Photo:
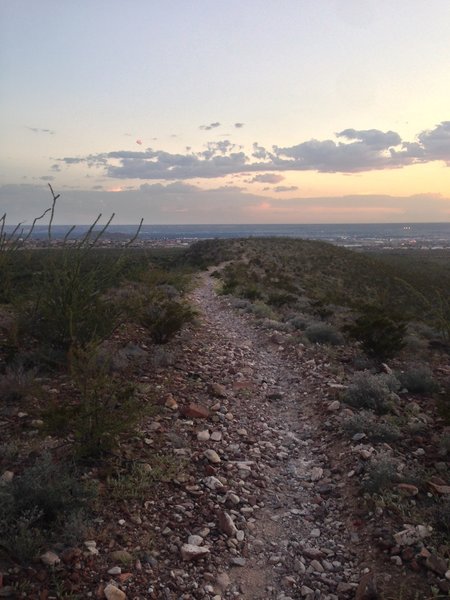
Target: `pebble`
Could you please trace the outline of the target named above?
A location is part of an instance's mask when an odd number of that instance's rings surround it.
[[[205,478],[204,482],[207,487],[212,490],[216,490],[224,487],[223,483],[217,478],[213,476],[208,476],[210,477]]]
[[[228,513],[224,511],[220,511],[218,515],[218,525],[220,530],[228,536],[230,537],[234,536],[237,532],[237,528],[232,518]]]
[[[210,462],[214,464],[217,464],[221,462],[221,459],[217,452],[212,449],[208,449],[204,451],[204,455],[209,461]]]
[[[204,541],[201,535],[190,535],[188,539],[188,543],[189,545],[200,546],[202,545]]]
[[[115,566],[111,568],[106,572],[109,574],[114,576],[115,575],[120,575],[122,571],[121,567],[117,566]]]
[[[208,441],[210,438],[210,434],[208,430],[202,430],[204,431],[199,431],[197,434],[197,439],[200,441]]]
[[[225,592],[228,587],[230,586],[231,582],[229,575],[225,572],[219,572],[216,578],[216,585],[221,591]]]
[[[183,560],[188,561],[194,560],[206,556],[210,552],[208,548],[204,546],[200,546],[191,544],[184,544],[181,548],[181,555]]]
[[[246,559],[242,557],[235,557],[231,558],[231,564],[236,566],[243,567],[246,565]]]
[[[107,600],[125,600],[126,598],[126,594],[121,590],[119,588],[112,584],[108,584],[105,588],[104,590],[104,594]]]
[[[40,559],[43,564],[47,566],[54,566],[60,563],[61,561],[58,555],[52,551],[48,551],[46,552],[40,556]]]
[[[14,477],[14,472],[10,471],[6,470],[8,471],[4,471],[0,478],[0,483],[11,483]]]
[[[311,471],[311,475],[310,478],[312,482],[314,482],[318,481],[322,478],[323,474],[323,469],[320,467],[313,467]]]

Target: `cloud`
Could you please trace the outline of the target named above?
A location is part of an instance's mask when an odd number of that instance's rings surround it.
[[[61,166],[59,164],[55,163],[56,164],[51,165],[50,170],[56,172],[60,172],[61,170]]]
[[[256,182],[265,183],[278,183],[284,179],[284,176],[278,174],[272,173],[262,173],[264,174],[259,174],[255,176],[251,179],[246,182],[251,183]]]
[[[43,181],[47,181],[47,182],[55,180],[55,177],[53,176],[42,176],[38,178]]]
[[[218,127],[220,127],[221,124],[218,122],[214,122],[208,125],[201,125],[200,124],[199,129],[208,131],[214,129]]]
[[[376,170],[401,168],[413,164],[442,160],[450,166],[450,121],[444,121],[433,129],[420,132],[412,142],[402,140],[397,132],[373,129],[361,130],[350,128],[336,133],[337,140],[328,139],[322,140],[312,139],[287,147],[272,146],[270,150],[254,142],[250,153],[227,139],[207,143],[202,151],[194,152],[190,147],[183,153],[171,153],[150,148],[140,151],[128,151],[124,150],[88,155],[84,157],[66,157],[58,160],[68,165],[84,163],[89,167],[103,168],[108,177],[121,179],[180,180],[199,178],[216,178],[228,175],[271,172],[280,173],[291,171],[315,171],[323,173],[356,173]],[[217,122],[207,127],[218,126]]]
[[[346,129],[336,134],[339,137],[343,137],[349,140],[357,140],[362,142],[368,146],[380,150],[399,145],[402,140],[398,133],[391,131],[383,132],[375,129],[365,130]]]
[[[234,127],[239,129],[240,128],[244,127],[245,124],[240,122],[236,122],[235,124],[234,122]]]
[[[49,135],[54,135],[55,133],[55,131],[48,129],[44,128],[28,127],[29,130],[35,133],[45,133]]]
[[[298,186],[277,186],[273,188],[274,191],[278,193],[283,192],[288,192],[298,190]]]

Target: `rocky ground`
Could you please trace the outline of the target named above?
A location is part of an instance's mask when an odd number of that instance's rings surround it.
[[[189,600],[198,598],[259,600],[375,598],[407,598],[412,589],[419,589],[417,598],[427,598],[423,574],[406,568],[399,551],[391,560],[389,545],[373,546],[380,514],[368,512],[355,481],[362,462],[374,451],[357,441],[342,441],[334,426],[345,409],[336,398],[341,386],[335,361],[319,347],[291,347],[284,332],[257,329],[252,317],[235,312],[228,298],[215,295],[213,278],[205,272],[190,297],[199,314],[197,323],[183,332],[168,351],[174,357],[169,365],[139,374],[140,386],[156,387],[160,410],[144,422],[141,445],[124,449],[124,454],[150,470],[155,467],[144,459],[149,453],[164,457],[167,474],[142,497],[104,500],[92,538],[78,548],[56,547],[42,560],[46,565],[8,575],[20,598],[80,598]],[[49,582],[56,576],[64,591],[58,596]],[[375,587],[395,590],[396,595],[376,596]],[[429,577],[446,578],[441,567]],[[20,579],[36,582],[20,588]]]

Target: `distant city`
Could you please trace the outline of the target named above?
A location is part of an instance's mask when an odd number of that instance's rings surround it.
[[[407,249],[437,250],[450,249],[450,222],[448,223],[358,224],[294,225],[288,224],[240,225],[143,225],[133,245],[139,247],[180,247],[187,246],[198,240],[220,238],[275,237],[287,237],[319,240],[350,248]],[[111,225],[99,240],[99,245],[106,247],[122,246],[135,236],[138,229],[138,225]],[[71,226],[53,225],[51,231],[51,245],[73,244],[78,239],[87,233],[89,226],[77,225],[64,240]],[[28,241],[29,246],[41,247],[49,244],[48,226],[38,225],[34,230]],[[25,227],[21,235],[26,236],[27,231]],[[94,231],[100,232],[101,228]]]

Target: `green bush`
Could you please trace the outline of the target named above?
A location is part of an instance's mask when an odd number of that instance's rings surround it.
[[[44,272],[37,277],[35,294],[24,316],[27,329],[31,331],[34,337],[44,348],[58,350],[67,353],[72,345],[86,346],[94,341],[99,341],[108,337],[118,325],[120,313],[114,305],[103,296],[112,277],[113,264],[104,261],[94,262],[89,253],[94,251],[90,248],[81,248],[54,250],[54,256],[49,255],[45,263]]]
[[[389,315],[381,308],[373,306],[366,306],[362,311],[361,315],[356,319],[354,323],[346,328],[351,337],[362,343],[363,350],[370,357],[382,361],[392,358],[400,352],[404,346],[404,340],[407,324],[401,319],[395,319]]]
[[[27,370],[22,366],[20,365],[16,367],[12,366],[6,367],[4,374],[0,375],[0,397],[3,402],[10,403],[18,403],[37,390],[38,386],[35,382],[36,369]]]
[[[195,313],[189,305],[182,301],[171,300],[160,294],[156,294],[152,299],[151,295],[148,300],[148,305],[142,306],[139,319],[141,325],[147,328],[154,343],[159,344],[164,344],[171,340],[182,328],[186,324],[193,320]]]
[[[297,296],[286,292],[273,292],[269,294],[268,300],[268,304],[277,307],[281,307],[287,305],[291,305],[295,303],[297,299]]]
[[[91,458],[98,457],[116,447],[120,435],[131,431],[139,418],[141,412],[134,386],[130,383],[111,376],[108,362],[103,357],[99,358],[95,348],[89,350],[77,349],[72,352],[70,368],[73,380],[79,393],[79,401],[69,408],[70,416],[70,426],[74,436],[76,455],[81,458]],[[65,406],[62,410],[62,419],[65,415]]]
[[[396,374],[402,387],[407,389],[410,393],[434,393],[439,387],[436,381],[434,380],[432,372],[429,367],[422,365],[418,365],[414,367],[411,367],[405,371]]]
[[[241,298],[247,299],[251,301],[258,300],[262,299],[263,295],[261,291],[256,285],[251,285],[253,286],[248,286],[243,288],[239,294]]]
[[[344,399],[347,404],[356,408],[370,409],[379,414],[388,412],[393,393],[399,390],[400,384],[398,380],[392,375],[382,374],[374,375],[366,371],[355,373],[353,379],[345,393]]]
[[[313,343],[336,345],[340,345],[344,342],[343,336],[330,325],[323,323],[314,323],[305,328],[305,333],[306,337]]]
[[[392,486],[392,484],[398,481],[398,477],[395,463],[390,458],[379,458],[375,459],[372,459],[368,464],[362,483],[365,490],[372,494],[379,493],[383,490]]]
[[[266,304],[260,301],[258,301],[248,307],[248,312],[251,312],[256,318],[261,319],[265,318],[270,319],[274,319],[275,315],[272,309]]]
[[[396,441],[402,437],[402,435],[398,427],[389,423],[377,422],[372,412],[367,411],[363,411],[354,415],[344,422],[343,427],[346,432],[351,436],[360,433],[366,434],[368,440],[375,442],[391,442]]]
[[[7,549],[19,560],[28,560],[34,557],[46,539],[58,532],[61,525],[65,520],[69,519],[91,500],[94,494],[93,488],[82,483],[78,475],[68,463],[54,463],[49,453],[42,456],[31,466],[15,477],[11,482],[0,485],[0,546]]]

